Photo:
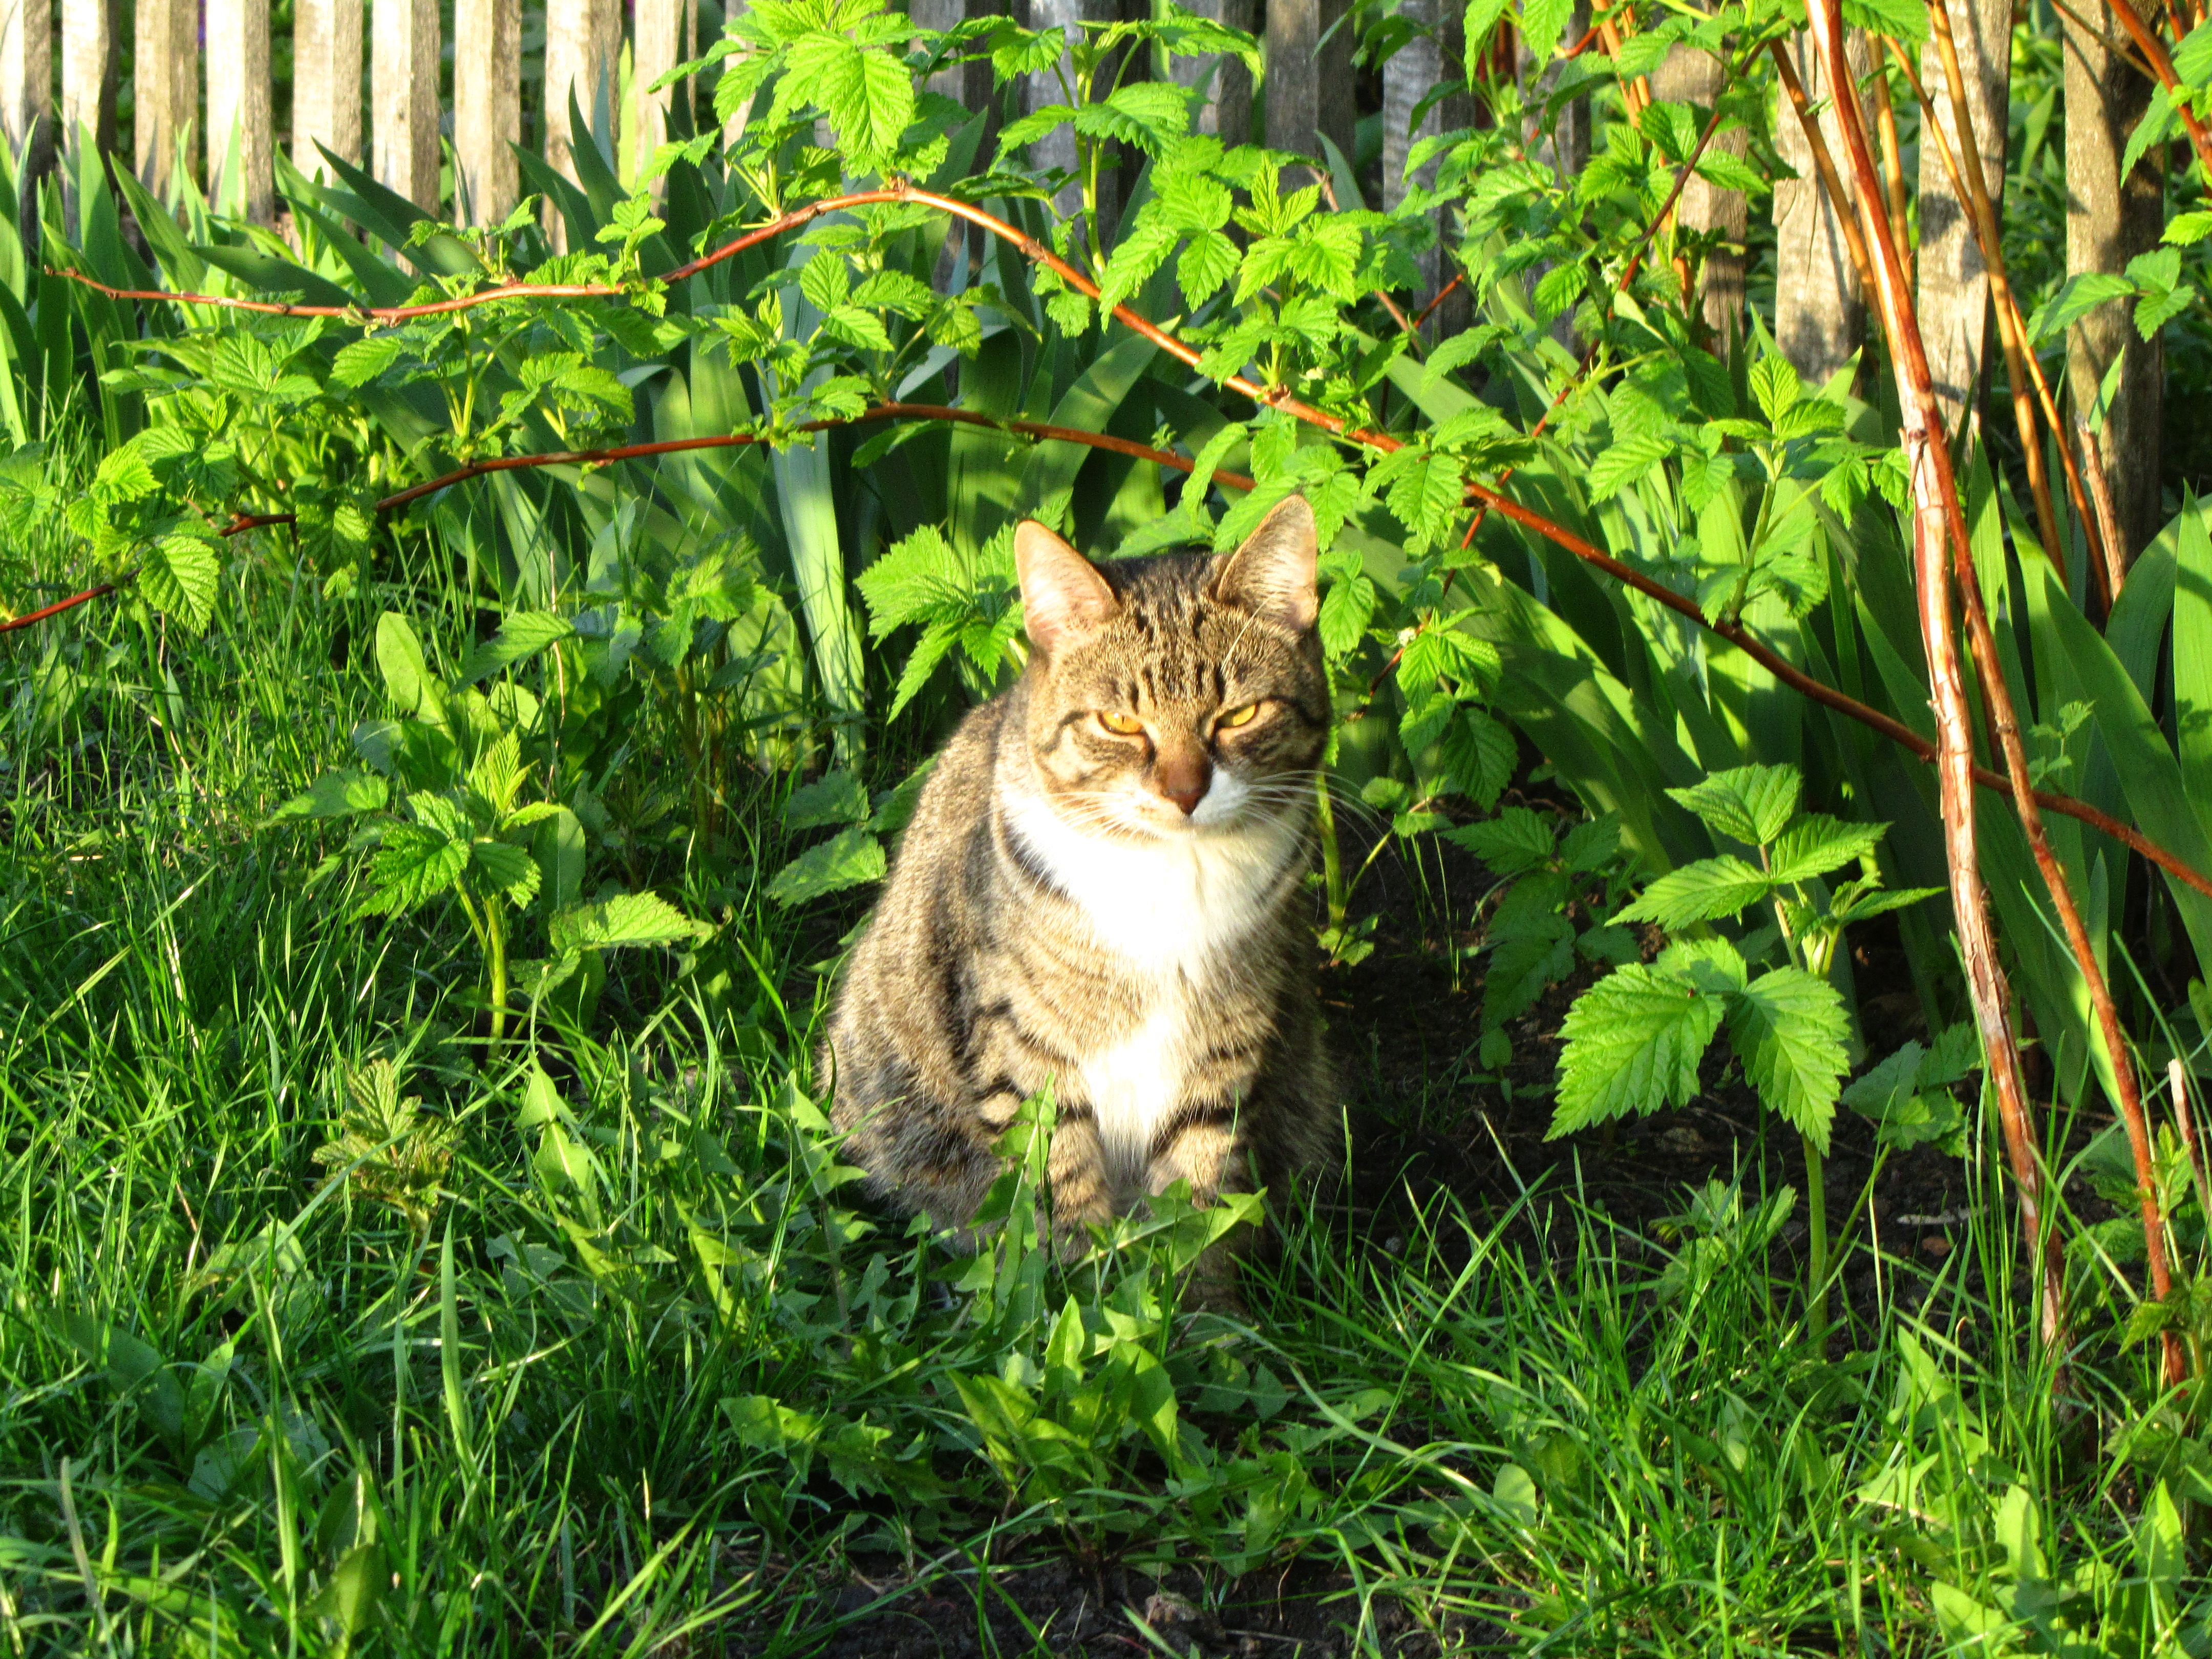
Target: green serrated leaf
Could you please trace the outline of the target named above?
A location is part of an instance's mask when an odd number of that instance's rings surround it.
[[[1491,820],[1458,827],[1445,833],[1445,838],[1471,851],[1494,873],[1510,876],[1548,865],[1557,850],[1555,818],[1527,807],[1510,806]]]
[[[1615,917],[1620,922],[1653,921],[1671,931],[1701,922],[1734,915],[1769,896],[1774,884],[1771,876],[1732,854],[1689,864],[1657,879]]]
[[[575,630],[569,622],[548,611],[514,612],[504,618],[494,636],[472,647],[456,677],[459,684],[469,684],[528,659],[558,641],[572,636]]]
[[[337,352],[329,377],[333,384],[344,390],[356,390],[385,374],[399,357],[400,342],[388,336],[373,336],[349,343]]]
[[[1748,984],[1735,1000],[1729,1017],[1729,1040],[1760,1100],[1799,1130],[1821,1156],[1826,1155],[1841,1079],[1848,1066],[1845,1047],[1850,1024],[1839,993],[1829,983],[1793,965],[1772,969]]]
[[[1646,966],[1630,964],[1616,970],[1577,998],[1565,1023],[1554,1116],[1547,1138],[1554,1138],[1632,1111],[1647,1114],[1666,1104],[1686,1105],[1698,1091],[1698,1065],[1720,1025],[1726,1000]]]
[[[386,829],[382,847],[370,866],[374,890],[354,907],[353,917],[378,914],[404,914],[454,885],[469,863],[469,844],[437,829],[414,823],[395,823]]]
[[[549,943],[556,955],[581,951],[670,944],[695,939],[709,931],[654,894],[643,892],[624,894],[569,908],[553,917],[549,926]]]
[[[179,534],[162,538],[142,562],[137,581],[138,592],[157,610],[176,620],[195,635],[204,631],[212,615],[220,585],[220,567],[215,549],[199,537]]]
[[[870,803],[866,789],[850,771],[836,770],[817,781],[794,790],[783,805],[782,816],[786,829],[795,830],[835,824],[862,823],[870,817]]]
[[[1492,806],[1512,777],[1520,756],[1512,735],[1503,724],[1478,709],[1463,706],[1443,732],[1439,750],[1451,785],[1486,810]]]
[[[1769,844],[1779,836],[1795,811],[1802,781],[1795,766],[1753,766],[1715,772],[1696,786],[1665,791],[1668,796],[1722,835],[1757,847]]]
[[[813,847],[784,866],[769,884],[769,896],[787,908],[831,893],[882,879],[887,866],[882,842],[865,829],[857,825],[846,829],[831,840]]]
[[[478,840],[470,848],[469,866],[471,878],[480,890],[496,893],[518,909],[526,908],[539,889],[541,872],[526,848],[501,842]]]
[[[1795,819],[1773,842],[1769,862],[1771,878],[1777,884],[1804,881],[1855,862],[1874,852],[1888,827],[1886,823],[1846,823],[1824,814],[1808,814]]]
[[[388,801],[388,785],[384,778],[356,769],[330,772],[317,779],[308,791],[283,804],[263,822],[264,826],[293,820],[341,817],[383,808]]]

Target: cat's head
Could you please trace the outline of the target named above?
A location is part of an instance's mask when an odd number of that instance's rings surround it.
[[[1301,821],[1312,805],[1312,775],[1325,744],[1330,702],[1317,632],[1316,537],[1313,513],[1301,496],[1279,504],[1242,545],[1230,554],[1176,553],[1094,565],[1042,524],[1024,521],[1014,538],[1027,633],[1033,647],[1027,698],[1027,734],[1043,790],[1059,815],[1079,830],[1126,839],[1226,832],[1265,822]]]

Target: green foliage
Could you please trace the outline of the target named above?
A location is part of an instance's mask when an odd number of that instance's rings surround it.
[[[1918,908],[1942,851],[1918,767],[1504,515],[1468,510],[1468,480],[1516,498],[1712,619],[1917,728],[1924,720],[1899,452],[1846,382],[1803,386],[1758,328],[1718,356],[1679,275],[1714,239],[1656,223],[1680,167],[1765,210],[1779,7],[1648,16],[1615,50],[1569,55],[1571,7],[1525,5],[1515,21],[1536,62],[1501,77],[1487,54],[1447,59],[1480,122],[1419,142],[1396,208],[1361,200],[1358,160],[1304,161],[1197,132],[1190,90],[1137,66],[1257,45],[1175,8],[1060,33],[973,18],[943,34],[860,0],[795,0],[744,11],[703,61],[714,118],[679,96],[654,155],[576,146],[577,182],[526,158],[526,201],[503,227],[442,226],[347,167],[320,185],[282,168],[283,238],[78,168],[19,193],[40,222],[37,257],[0,234],[0,579],[28,611],[48,591],[130,577],[112,623],[89,609],[0,653],[11,1272],[41,1305],[0,1328],[20,1466],[47,1473],[0,1502],[1,1623],[83,1650],[428,1651],[524,1629],[579,1650],[812,1638],[797,1585],[868,1551],[971,1592],[986,1627],[1005,1564],[1027,1539],[1223,1578],[1310,1570],[1322,1556],[1358,1585],[1356,1645],[1395,1599],[1449,1638],[1472,1608],[1536,1642],[1610,1652],[1949,1646],[2190,1652],[2205,1644],[2178,1542],[2182,1507],[2212,1496],[2183,1407],[2112,1437],[2106,1463],[2080,1474],[2025,1343],[2002,1206],[1977,1196],[1972,1276],[1884,1258],[1927,1302],[1924,1328],[1886,1299],[1834,1366],[1776,1341],[1769,1273],[1816,1188],[1838,1091],[1887,1149],[1964,1149],[1972,1068],[1940,924]],[[1340,732],[1328,759],[1325,945],[1340,962],[1372,947],[1358,879],[1388,848],[1448,834],[1497,878],[1476,915],[1486,968],[1479,1050],[1502,1062],[1505,1025],[1584,965],[1608,967],[1576,1005],[1559,1125],[1687,1099],[1717,1042],[1813,1146],[1806,1204],[1788,1188],[1705,1187],[1660,1226],[1657,1260],[1613,1216],[1423,1204],[1404,1251],[1290,1213],[1284,1267],[1255,1270],[1256,1334],[1176,1313],[1176,1288],[1250,1205],[1193,1209],[1179,1193],[1069,1267],[1039,1219],[1048,1102],[994,1197],[991,1248],[957,1258],[860,1202],[803,1071],[816,1044],[823,945],[884,869],[923,774],[884,752],[990,693],[1022,659],[1010,526],[1036,514],[1106,555],[1231,546],[1293,489],[1313,502],[1324,541],[1322,630]],[[2192,501],[2097,624],[1978,450],[1967,502],[1996,627],[2046,784],[2137,823],[2204,868],[2212,550]],[[2103,1065],[2034,901],[2033,866],[2002,811],[1983,817],[2013,978],[2070,1105]],[[2084,1232],[2070,1260],[2126,1310],[2100,1401],[2149,1398],[2148,1336],[2212,1338],[2202,1276],[2144,1304],[2131,1213]],[[80,268],[118,289],[426,303],[514,282],[619,289],[372,325],[132,304],[40,273]],[[2148,988],[2202,956],[2209,913],[2187,892],[2132,884],[2127,854],[2069,819],[2054,846],[2100,931],[2125,915],[2161,943]],[[866,204],[671,283],[661,274],[796,209],[896,179],[1003,216],[1105,290],[1106,307],[913,201]],[[2116,277],[2042,284],[2039,338],[2120,299],[2142,331],[2191,339],[2205,216]],[[1932,1036],[1846,1087],[1862,1037],[1842,950],[1848,925],[1893,913]],[[888,422],[823,432],[890,400],[1020,418],[1176,453],[1188,473],[992,427]],[[987,125],[926,88],[943,68],[1056,79],[1055,106]],[[1574,826],[1490,811],[1527,741],[1593,813]],[[1620,86],[1690,52],[1726,70],[1711,108],[1662,99],[1630,120]],[[1408,331],[1442,227],[1466,325]],[[2202,1253],[2190,1164],[2170,1133],[2155,1148],[2180,1249]],[[1345,23],[1372,66],[1426,25],[1363,6]],[[1592,164],[1571,177],[1545,158],[1576,100],[1593,112]],[[2107,1138],[2081,1172],[2108,1201],[2132,1204],[2132,1165]],[[1924,14],[1892,0],[1846,7],[1854,24],[1916,40]],[[1189,342],[1198,372],[1104,314],[1122,302]],[[1389,434],[1397,449],[1326,434],[1275,404]],[[327,1129],[298,1105],[313,1079],[349,1092]],[[508,464],[617,445],[660,452],[606,463]],[[1364,859],[1336,839],[1362,808],[1386,820]],[[2198,1064],[2195,1010],[2152,1046]],[[529,1038],[485,1055],[522,988]],[[2207,77],[2201,39],[2180,54],[2192,95]]]
[[[459,1138],[457,1125],[421,1113],[419,1097],[400,1097],[400,1072],[388,1058],[346,1071],[344,1085],[347,1101],[331,1139],[315,1151],[314,1162],[332,1167],[333,1176],[364,1197],[394,1208],[420,1233],[427,1235],[439,1205]]]
[[[348,850],[373,853],[349,919],[409,913],[449,895],[460,909],[488,966],[493,1040],[503,1035],[507,1004],[510,908],[520,917],[542,908],[550,914],[550,957],[527,964],[531,990],[540,997],[587,968],[598,976],[597,953],[611,946],[670,944],[697,938],[702,929],[663,902],[642,893],[579,905],[588,879],[580,794],[568,805],[546,798],[533,756],[556,734],[538,697],[509,677],[483,693],[469,682],[520,665],[574,634],[566,623],[526,613],[510,617],[495,637],[471,652],[452,684],[432,674],[416,630],[403,615],[387,611],[376,626],[376,658],[397,720],[366,721],[354,731],[353,748],[370,769],[331,772],[276,810],[268,822],[364,818]],[[342,855],[331,854],[318,875],[329,875]]]
[[[1498,882],[1479,948],[1487,953],[1480,1024],[1480,1056],[1485,1066],[1501,1066],[1510,1056],[1512,1046],[1504,1027],[1532,1009],[1546,989],[1570,977],[1580,962],[1623,963],[1637,952],[1634,937],[1615,920],[1627,879],[1619,854],[1619,824],[1612,815],[1570,825],[1526,807],[1508,806],[1494,818],[1445,830],[1445,836],[1477,855]]]
[[[1620,1116],[1686,1104],[1701,1090],[1700,1061],[1724,1026],[1730,1049],[1756,1095],[1826,1157],[1852,1036],[1844,1003],[1828,977],[1846,923],[1931,896],[1933,890],[1883,892],[1871,858],[1887,825],[1850,825],[1796,810],[1802,786],[1795,768],[1747,766],[1668,793],[1723,835],[1752,847],[1757,864],[1729,854],[1697,861],[1660,878],[1613,915],[1617,923],[1652,922],[1674,933],[1696,928],[1702,935],[1673,942],[1650,963],[1621,965],[1580,996],[1566,1017],[1552,1134],[1556,1136]],[[1702,926],[1762,905],[1771,906],[1776,925],[1739,945],[1704,933]],[[1761,953],[1778,948],[1786,959],[1754,977],[1750,969]],[[1820,878],[1854,862],[1863,872],[1832,889]],[[1881,1096],[1866,1095],[1887,1122],[1893,1083]],[[1929,1077],[1930,1089],[1955,1079],[1956,1074]],[[1917,1047],[1907,1074],[1917,1079]]]

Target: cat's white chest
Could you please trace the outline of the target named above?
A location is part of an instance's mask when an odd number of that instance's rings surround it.
[[[1197,982],[1266,918],[1267,901],[1297,849],[1296,832],[1264,821],[1238,834],[1176,836],[1139,844],[1087,834],[1070,824],[1042,800],[1024,797],[1006,804],[1012,828],[1059,888],[1079,907],[1102,945],[1138,969],[1164,975],[1177,971]]]
[[[1152,1144],[1188,1098],[1193,1063],[1203,1051],[1202,1022],[1218,979],[1237,972],[1237,949],[1263,921],[1298,844],[1295,829],[1262,821],[1239,833],[1171,837],[1140,843],[1085,835],[1036,798],[1008,801],[1012,827],[1056,886],[1079,908],[1101,946],[1148,986],[1140,1024],[1121,1030],[1084,1057],[1067,1097],[1091,1106],[1108,1162],[1125,1197],[1143,1189]]]
[[[1189,998],[1171,992],[1158,1000],[1146,1020],[1121,1041],[1088,1057],[1078,1079],[1078,1097],[1091,1107],[1108,1165],[1124,1190],[1140,1190],[1152,1142],[1183,1101],[1190,1042]]]

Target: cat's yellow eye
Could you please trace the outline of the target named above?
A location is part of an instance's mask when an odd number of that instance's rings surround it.
[[[1216,730],[1234,729],[1249,724],[1259,712],[1259,704],[1251,703],[1230,710],[1219,716],[1216,722]]]
[[[1143,731],[1142,722],[1133,715],[1112,711],[1100,711],[1097,717],[1103,726],[1108,731],[1119,735],[1137,735]]]

